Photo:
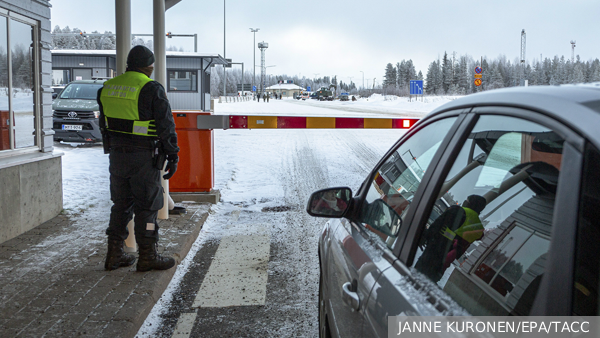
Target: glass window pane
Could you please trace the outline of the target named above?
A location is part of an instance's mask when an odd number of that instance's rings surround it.
[[[577,242],[573,296],[573,315],[582,316],[600,316],[599,294],[600,284],[600,264],[597,263],[600,256],[600,213],[600,174],[600,153],[593,145],[588,145],[585,152],[582,188],[580,200]]]
[[[562,156],[563,140],[551,130],[537,124],[515,118],[488,115],[481,117],[467,139],[443,184],[434,207],[421,237],[415,259],[415,268],[439,286],[468,312],[474,315],[528,315],[544,272],[551,230],[556,190]]]
[[[197,91],[197,71],[168,71],[169,80],[168,82],[169,86],[168,91]]]
[[[67,70],[53,70],[52,77],[52,86],[61,86],[65,85],[69,83],[69,71]]]
[[[64,88],[60,94],[60,99],[71,99],[94,100],[97,98],[97,91],[104,86],[102,84],[84,83],[71,83]]]
[[[12,108],[14,115],[15,147],[18,148],[26,147],[35,145],[34,87],[33,60],[33,27],[11,19],[10,31],[12,72]]]
[[[398,232],[398,223],[393,221],[398,217],[403,219],[425,172],[443,139],[457,118],[449,118],[432,123],[421,130],[407,140],[378,168],[377,173],[368,191],[361,217],[362,224],[374,233],[391,248]]]
[[[8,74],[7,35],[7,18],[0,16],[0,150],[5,150],[10,149],[10,139],[9,116]]]

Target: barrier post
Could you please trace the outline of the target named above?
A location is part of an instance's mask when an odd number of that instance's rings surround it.
[[[198,128],[197,120],[199,115],[212,115],[212,112],[194,111],[173,111],[173,116],[175,121],[178,138],[178,144],[180,148],[179,157],[178,171],[170,180],[170,186],[171,196],[174,201],[180,201],[189,200],[193,201],[217,203],[220,197],[219,192],[214,190],[214,142],[212,129],[202,130]]]

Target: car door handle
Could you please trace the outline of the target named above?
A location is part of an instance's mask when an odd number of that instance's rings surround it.
[[[358,311],[360,304],[360,300],[356,291],[352,290],[356,288],[349,282],[346,282],[342,287],[343,292],[342,293],[342,298],[345,303],[351,307],[352,311]]]

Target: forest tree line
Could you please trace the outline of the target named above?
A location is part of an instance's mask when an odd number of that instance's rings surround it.
[[[475,59],[468,55],[457,55],[456,51],[449,55],[445,52],[443,58],[432,61],[429,65],[425,75],[420,71],[417,72],[411,59],[387,64],[382,81],[367,83],[366,88],[358,88],[356,84],[350,80],[345,82],[335,76],[326,76],[315,78],[268,74],[264,81],[265,88],[275,84],[282,80],[290,80],[304,88],[310,87],[312,91],[332,85],[336,87],[336,93],[347,92],[351,94],[367,95],[371,93],[391,94],[402,96],[409,95],[409,80],[424,80],[425,93],[429,95],[464,95],[480,91],[521,85],[521,80],[527,80],[529,85],[552,85],[594,82],[600,81],[600,62],[598,58],[583,62],[578,55],[573,61],[562,56],[527,62],[522,66],[518,59],[511,61],[502,55],[494,59],[489,58]],[[116,49],[115,35],[107,30],[99,36],[84,35],[81,29],[55,26],[52,36],[52,49]],[[261,78],[260,66],[255,72],[247,67],[243,78],[241,69],[231,68],[226,70],[227,81],[226,88],[227,95],[237,95],[237,84],[254,83],[260,90]],[[223,67],[213,67],[211,73],[211,95],[218,96],[223,95]],[[153,50],[153,41],[135,37],[132,40],[132,46],[143,45]],[[478,87],[474,85],[474,69],[478,66],[482,67],[482,85]],[[169,46],[168,51],[183,51],[183,47]],[[60,35],[55,33],[70,33],[75,35]],[[93,34],[101,34],[94,30]],[[253,82],[252,77],[256,74]]]
[[[522,66],[517,58],[512,62],[502,55],[495,59],[474,59],[468,55],[457,56],[455,52],[450,56],[445,52],[442,59],[435,60],[430,63],[424,79],[420,71],[415,77],[414,69],[407,65],[412,65],[412,60],[398,62],[395,67],[390,63],[386,65],[384,80],[380,90],[384,93],[402,95],[409,95],[409,80],[424,80],[425,94],[434,95],[464,95],[476,92],[507,87],[520,86],[526,79],[529,86],[536,85],[554,85],[596,82],[600,81],[600,62],[599,58],[583,62],[578,54],[573,61],[562,56],[527,62]],[[474,83],[475,67],[482,66],[482,85],[478,88]]]

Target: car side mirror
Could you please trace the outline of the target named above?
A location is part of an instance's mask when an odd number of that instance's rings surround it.
[[[52,95],[52,99],[56,99],[58,95],[57,93],[53,93]]]
[[[306,210],[309,215],[317,217],[340,218],[344,216],[349,207],[351,199],[352,193],[351,189],[346,187],[339,187],[337,188],[330,188],[317,191],[312,194],[309,199]]]
[[[361,220],[364,223],[385,234],[385,235],[394,237],[397,235],[402,224],[402,220],[398,213],[384,201],[380,199],[378,199],[368,204]]]

